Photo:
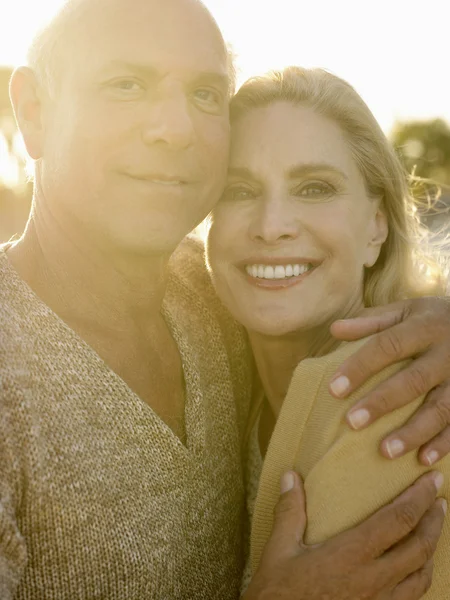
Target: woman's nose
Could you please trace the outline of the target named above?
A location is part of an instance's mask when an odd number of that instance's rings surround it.
[[[287,241],[295,239],[298,235],[299,227],[298,219],[295,218],[286,202],[275,200],[270,200],[266,201],[262,200],[259,204],[251,222],[249,230],[250,236],[254,241],[263,242],[266,244],[276,244],[283,241]]]

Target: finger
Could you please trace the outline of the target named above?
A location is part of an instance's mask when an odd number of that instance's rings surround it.
[[[439,386],[429,393],[426,401],[415,413],[403,427],[390,433],[383,441],[381,445],[382,454],[387,458],[397,458],[423,445],[418,458],[425,466],[430,466],[450,451],[450,430],[446,430],[450,422],[450,386],[447,381],[444,386]],[[442,437],[436,437],[443,431]]]
[[[419,600],[430,588],[432,583],[433,567],[433,561],[429,560],[422,568],[410,575],[393,589],[390,600]]]
[[[431,341],[425,327],[416,327],[415,323],[420,322],[419,318],[411,319],[379,333],[371,338],[349,358],[344,362],[334,375],[330,383],[330,391],[336,398],[343,398],[359,387],[372,376],[392,364],[426,351]]]
[[[385,565],[388,564],[392,570],[392,575],[395,579],[402,573],[402,580],[425,566],[426,563],[432,559],[437,546],[442,529],[447,508],[445,499],[440,498],[434,502],[431,508],[427,511],[419,522],[416,529],[400,543],[381,557],[378,562]]]
[[[408,366],[400,370],[370,391],[367,395],[355,404],[347,413],[346,420],[353,429],[361,429],[369,425],[381,417],[405,405],[426,394],[444,380],[448,375],[448,366],[450,358],[446,361],[445,353],[436,348],[410,362]],[[427,440],[423,438],[415,447],[416,448]]]
[[[358,526],[339,535],[360,537],[365,540],[364,548],[357,551],[363,551],[365,559],[377,558],[413,531],[425,513],[432,505],[435,500],[437,492],[443,484],[443,477],[437,470],[421,476],[418,480],[391,503],[383,507]]]
[[[447,426],[443,431],[421,449],[419,453],[419,461],[426,466],[431,466],[444,457],[450,452],[450,426]]]
[[[303,538],[306,526],[306,501],[302,482],[298,475],[293,472],[288,472],[283,475],[281,482],[281,493],[280,498],[274,510],[274,523],[271,535],[264,551],[264,557],[272,561],[275,557],[277,560],[284,559],[297,555],[299,550],[303,543]]]
[[[397,324],[404,320],[409,313],[410,301],[403,301],[386,306],[364,309],[356,318],[337,320],[332,324],[330,330],[333,336],[342,340],[352,341],[364,337],[380,332]]]

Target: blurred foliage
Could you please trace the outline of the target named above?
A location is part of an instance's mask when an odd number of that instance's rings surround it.
[[[8,151],[11,156],[16,156],[21,169],[21,180],[13,189],[0,179],[0,243],[8,240],[13,236],[19,236],[22,232],[29,214],[32,191],[32,184],[29,182],[24,184],[24,174],[22,158],[17,155],[16,148],[13,142],[17,131],[12,108],[10,103],[9,94],[9,82],[12,72],[12,68],[0,66],[0,132],[6,140]]]
[[[450,127],[442,118],[428,121],[412,121],[404,123],[397,123],[392,130],[390,138],[397,150],[408,172],[420,177],[432,180],[440,184],[450,185]]]
[[[4,112],[8,112],[12,114],[12,109],[10,104],[9,95],[9,81],[12,73],[12,69],[8,67],[0,66],[0,113]]]

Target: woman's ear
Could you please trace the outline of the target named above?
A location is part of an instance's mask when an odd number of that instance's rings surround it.
[[[366,259],[363,265],[368,268],[372,267],[378,259],[383,244],[387,239],[389,231],[387,217],[382,207],[382,203],[377,199],[377,209],[374,213],[371,224],[369,227],[369,238],[366,253]]]
[[[10,98],[12,103],[17,124],[21,133],[28,153],[31,158],[36,160],[42,157],[43,135],[41,114],[42,110],[38,84],[34,72],[27,67],[20,67],[13,72],[10,82]]]

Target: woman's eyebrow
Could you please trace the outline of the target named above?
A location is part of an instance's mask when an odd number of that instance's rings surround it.
[[[238,177],[244,179],[257,180],[257,178],[253,172],[249,169],[244,167],[234,167],[230,166],[228,170],[228,176],[234,177]]]
[[[312,174],[319,172],[330,172],[341,177],[346,180],[348,179],[348,176],[342,171],[333,165],[326,163],[303,163],[301,164],[295,165],[289,168],[287,172],[288,178],[292,179],[296,179]]]

